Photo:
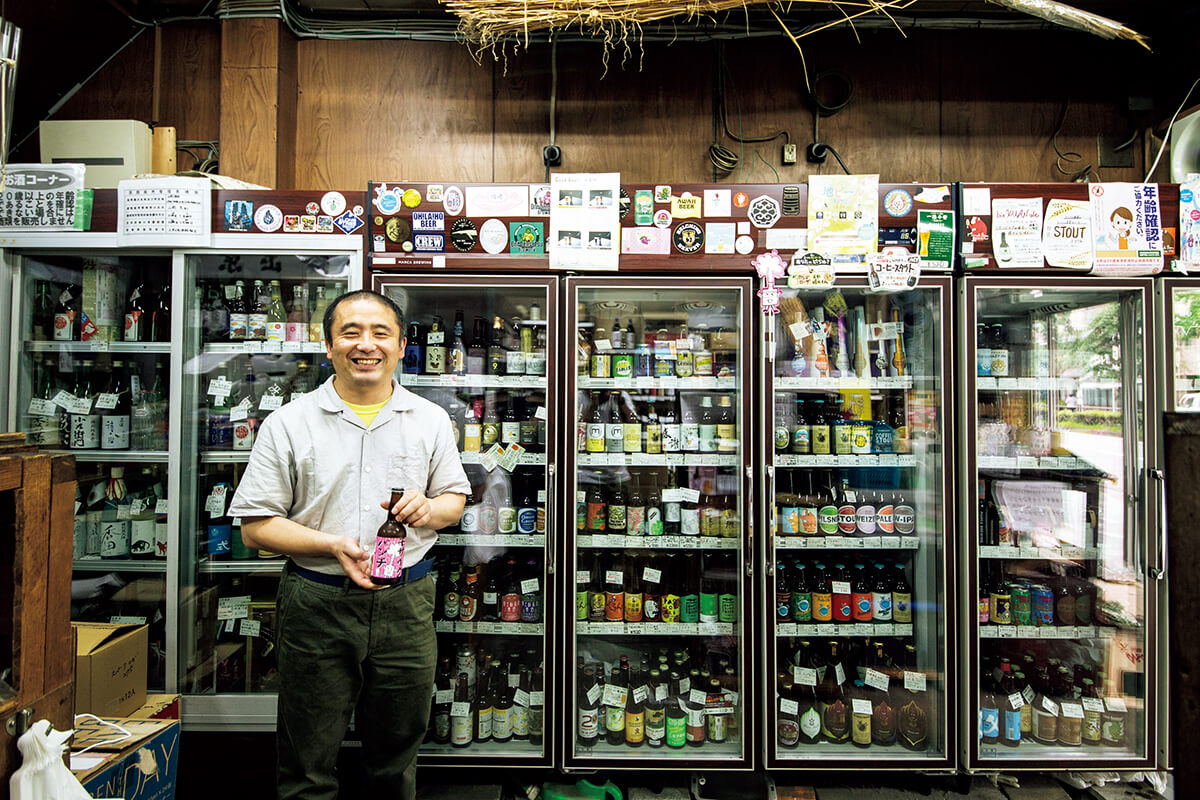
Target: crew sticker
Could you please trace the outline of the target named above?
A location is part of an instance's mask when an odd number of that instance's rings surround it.
[[[444,234],[438,233],[415,233],[412,240],[414,251],[420,253],[437,253],[444,252],[445,248],[445,239]]]
[[[479,240],[485,251],[491,254],[497,254],[503,252],[508,243],[508,228],[502,221],[496,218],[492,218],[484,222],[480,229]]]
[[[511,242],[510,252],[514,254],[525,255],[544,254],[544,223],[524,222],[520,223],[510,222],[509,227]]]
[[[456,216],[463,211],[465,201],[465,197],[462,189],[456,186],[451,186],[446,188],[443,195],[442,202],[445,212],[451,216]]]
[[[444,212],[438,211],[414,211],[412,214],[412,231],[443,231],[445,226],[445,216]]]
[[[698,252],[704,245],[704,235],[703,230],[699,224],[691,221],[679,224],[673,231],[672,237],[675,248],[680,252],[686,254],[692,254]]]
[[[415,208],[420,205],[422,199],[420,192],[415,189],[411,188],[404,191],[402,199],[405,206],[411,208]]]
[[[451,245],[460,252],[468,252],[473,249],[478,239],[478,233],[475,225],[471,220],[463,218],[455,221],[451,226],[449,236]]]
[[[902,217],[909,214],[913,206],[913,199],[911,194],[903,189],[898,188],[890,190],[885,196],[883,203],[884,210],[889,216],[896,217]]]
[[[409,222],[404,217],[392,217],[387,219],[384,225],[384,233],[388,241],[398,244],[408,240],[412,232]]]
[[[271,233],[279,230],[283,223],[283,216],[280,210],[276,205],[270,204],[265,204],[258,207],[254,214],[254,224],[257,229],[265,233]]]
[[[335,191],[328,191],[322,197],[320,203],[320,210],[326,215],[333,217],[338,216],[345,211],[347,207],[347,203],[346,199],[342,193]]]
[[[748,217],[755,226],[761,228],[771,228],[779,219],[781,214],[780,203],[772,197],[767,195],[761,195],[751,200],[748,206]]]

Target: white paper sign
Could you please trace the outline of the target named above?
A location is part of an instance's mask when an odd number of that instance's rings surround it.
[[[241,619],[238,631],[239,635],[257,637],[261,635],[261,622],[257,620]]]
[[[920,672],[904,671],[904,683],[905,689],[911,692],[923,692],[927,690],[927,680],[925,674]]]
[[[794,682],[798,685],[802,685],[815,687],[817,684],[817,677],[816,670],[811,668],[799,667],[794,667],[793,672]]]
[[[217,620],[230,620],[243,619],[249,617],[248,607],[250,600],[250,596],[245,596],[223,597],[218,599],[218,603]]]
[[[615,270],[619,267],[620,244],[620,220],[619,215],[620,173],[556,173],[551,176],[550,232],[546,242],[551,268],[568,268],[598,270]]]
[[[992,245],[997,264],[1001,268],[1039,269],[1044,266],[1041,241],[1042,225],[1042,198],[993,198],[992,203]]]
[[[1042,234],[1042,242],[1046,263],[1050,266],[1086,270],[1092,266],[1091,208],[1089,202],[1058,199],[1051,199],[1045,213]]]
[[[1113,183],[1095,183],[1089,185],[1094,249],[1093,273],[1102,275],[1121,276],[1158,274],[1163,269],[1163,243],[1161,210],[1157,184]]]

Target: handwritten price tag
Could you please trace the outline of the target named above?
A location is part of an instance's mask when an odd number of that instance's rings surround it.
[[[250,596],[237,596],[233,597],[218,598],[218,605],[217,620],[229,620],[244,619],[249,616],[248,607],[250,600]]]
[[[257,620],[242,619],[238,628],[239,635],[257,637],[261,635],[261,622]]]

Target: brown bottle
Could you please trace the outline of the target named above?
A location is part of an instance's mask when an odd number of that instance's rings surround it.
[[[370,569],[370,579],[377,584],[392,584],[398,581],[403,571],[403,560],[407,530],[390,512],[390,508],[395,506],[403,496],[404,489],[392,488],[389,505],[389,511],[385,520],[378,531]]]

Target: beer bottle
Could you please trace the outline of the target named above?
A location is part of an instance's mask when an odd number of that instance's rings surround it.
[[[793,580],[790,594],[791,616],[795,622],[811,622],[813,618],[812,613],[812,594],[807,567],[804,563],[797,562],[792,567]]]
[[[472,707],[472,715],[474,719],[474,742],[487,742],[492,736],[492,723],[494,698],[492,688],[492,673],[486,669],[478,685]]]
[[[457,677],[450,720],[450,742],[452,746],[460,748],[469,746],[473,739],[475,725],[471,705],[468,694],[468,673],[460,672]]]
[[[231,288],[233,292],[229,302],[229,337],[231,341],[240,342],[248,339],[249,329],[249,312],[244,295],[245,287],[243,281],[236,281]]]
[[[124,315],[124,342],[139,342],[148,340],[149,319],[145,312],[142,297],[143,285],[138,285],[131,292]]]
[[[998,699],[996,695],[994,683],[989,677],[981,687],[979,734],[981,742],[985,744],[995,744],[999,743],[1001,736],[1000,707]]]
[[[491,562],[488,569],[488,579],[483,591],[478,613],[479,618],[486,621],[495,621],[499,619],[499,587],[495,572],[492,566],[495,562]]]
[[[663,503],[663,535],[679,535],[681,528],[681,503],[678,496],[678,489],[676,481],[676,474],[674,468],[667,468],[667,486],[664,492]]]
[[[892,585],[882,563],[875,563],[875,578],[872,593],[872,614],[875,622],[890,622],[893,618],[893,606]]]
[[[810,404],[802,397],[797,397],[794,415],[789,434],[791,452],[798,454],[808,454],[814,452],[811,439],[813,422],[810,416]]]
[[[642,452],[642,438],[643,434],[641,420],[638,415],[632,400],[626,392],[620,394],[623,411],[623,451],[627,453]]]
[[[271,280],[269,284],[270,298],[266,311],[266,341],[284,341],[286,337],[286,317],[281,296],[281,289],[279,280]],[[226,318],[226,331],[228,323]]]
[[[510,741],[513,736],[512,723],[513,699],[513,689],[500,685],[493,700],[492,713],[492,740],[499,743]]]
[[[904,565],[898,562],[893,565],[895,570],[892,590],[893,612],[893,620],[898,623],[912,623],[912,588],[907,578]]]
[[[516,408],[518,398],[514,396],[510,398],[506,406],[500,429],[500,443],[505,448],[510,444],[519,444],[520,434],[520,421]]]
[[[897,712],[897,725],[900,743],[905,748],[911,750],[925,750],[928,745],[928,713],[926,709],[923,693],[905,688],[902,692],[902,702]],[[905,663],[908,668],[915,669],[917,664],[915,644],[906,644],[905,649]]]
[[[646,536],[660,536],[664,534],[662,499],[657,482],[653,482],[646,503]]]
[[[631,481],[632,485],[628,498],[626,512],[626,529],[629,536],[646,536],[646,503],[638,480],[634,477]]]
[[[831,583],[824,564],[816,562],[812,595],[812,621],[822,623],[832,621],[832,590]]]
[[[600,708],[598,702],[603,691],[597,682],[594,669],[589,666],[584,669],[578,683],[578,693],[577,698],[578,716],[576,730],[577,743],[582,747],[592,747],[598,742],[600,729]]]
[[[832,434],[830,426],[830,419],[826,409],[826,401],[822,398],[816,398],[813,402],[810,418],[810,444],[812,455],[828,455],[832,453]]]
[[[460,598],[459,605],[460,610],[459,619],[463,621],[470,622],[475,620],[479,610],[480,600],[480,587],[478,570],[475,566],[467,568],[459,594]]]
[[[634,623],[643,621],[644,616],[643,607],[644,598],[641,577],[639,573],[639,560],[635,555],[631,554],[626,557],[624,588],[624,621]]]
[[[867,489],[857,491],[857,503],[855,511],[857,535],[864,536],[873,536],[877,534],[878,507],[875,497],[875,493]]]
[[[675,623],[680,621],[681,590],[680,585],[681,577],[679,573],[680,568],[677,556],[673,553],[668,553],[666,557],[666,564],[662,570],[664,577],[661,599],[661,621],[665,623]]]
[[[854,746],[862,748],[869,747],[872,741],[871,723],[872,719],[872,706],[865,683],[861,680],[855,680],[850,694],[851,710],[851,741]]]
[[[461,309],[456,311],[453,333],[452,345],[449,351],[449,373],[456,375],[467,375],[467,349],[463,339],[464,331],[463,311]]]
[[[831,583],[832,611],[832,620],[837,623],[848,622],[852,620],[852,587],[844,564],[840,563],[834,565],[834,575]]]
[[[106,390],[97,397],[95,406],[99,411],[101,425],[100,448],[106,450],[128,450],[130,445],[131,398],[134,390],[130,376],[126,371],[124,361],[112,361],[111,382]]]
[[[620,670],[614,667],[610,672],[608,687],[616,687],[622,690],[617,697],[610,696],[605,702],[604,708],[605,738],[608,745],[617,746],[623,743],[625,739],[625,707],[627,699],[628,686],[622,683]]]
[[[836,744],[846,742],[850,735],[850,710],[843,684],[845,677],[837,640],[829,640],[829,656],[823,677],[818,689],[818,697],[820,706],[822,735],[825,740]]]
[[[624,712],[625,718],[624,722],[625,744],[631,747],[641,747],[645,742],[646,737],[645,720],[645,703],[647,688],[635,680],[639,685],[628,687]]]
[[[603,534],[607,528],[608,511],[604,493],[599,483],[592,483],[586,491],[586,532],[593,534]]]
[[[719,621],[718,597],[718,578],[714,573],[713,556],[705,553],[701,558],[701,575],[699,595],[699,621],[703,623],[715,623]]]
[[[507,354],[503,344],[505,333],[505,325],[501,316],[494,316],[490,339],[487,350],[487,370],[488,374],[501,376],[506,374]]]
[[[450,710],[454,695],[450,674],[450,657],[443,657],[440,662],[434,685],[435,696],[431,712],[429,737],[435,744],[448,744],[450,740]]]
[[[700,452],[700,426],[693,405],[684,402],[682,395],[680,401],[682,409],[682,420],[680,428],[681,450],[686,453]],[[715,437],[715,426],[712,431]]]
[[[716,431],[717,445],[717,451],[723,453],[736,453],[738,448],[736,416],[730,395],[721,395],[719,402],[719,412]]]
[[[446,356],[445,333],[441,316],[434,316],[430,327],[426,335],[424,353],[424,374],[440,375],[446,372]]]
[[[683,558],[683,588],[680,598],[680,612],[679,621],[683,623],[698,623],[700,619],[700,564],[696,553],[686,553]]]
[[[308,337],[309,342],[325,342],[324,316],[329,305],[324,285],[317,285],[316,290],[316,297],[313,310],[309,318]]]
[[[480,452],[482,440],[482,432],[480,418],[482,414],[482,401],[474,400],[467,404],[464,417],[463,430],[463,452]]]
[[[291,304],[288,310],[285,332],[285,341],[294,342],[303,342],[308,341],[309,323],[309,315],[306,301],[305,301],[303,284],[298,283],[293,285],[293,296]],[[232,310],[231,312],[231,329],[232,327]]]
[[[605,574],[605,620],[611,622],[619,622],[624,620],[625,612],[625,576],[620,554],[612,554],[610,565]]]
[[[399,503],[404,492],[404,488],[392,488],[387,516],[377,532],[373,555],[369,574],[372,582],[379,584],[392,584],[398,581],[404,569],[403,560],[407,530],[390,512],[390,508]]]
[[[668,748],[684,748],[687,741],[687,720],[682,704],[682,699],[678,695],[676,686],[676,691],[669,695],[665,703],[665,740]]]
[[[481,427],[481,449],[485,452],[500,441],[500,422],[496,412],[496,400],[494,392],[487,392],[485,396],[485,404]]]
[[[872,592],[863,563],[856,563],[854,567],[854,578],[852,586],[852,595],[851,599],[853,620],[857,622],[871,622],[874,618],[872,603]]]
[[[420,324],[415,322],[410,322],[407,335],[403,360],[403,373],[408,374],[420,374],[424,368],[425,360],[424,353],[425,343]]]
[[[659,622],[661,618],[661,596],[662,590],[661,586],[662,576],[661,571],[654,567],[654,558],[650,555],[644,563],[639,577],[643,594],[642,605],[644,622]]]
[[[647,413],[642,423],[644,438],[644,452],[651,454],[658,454],[663,453],[662,426],[656,411],[656,403],[652,400],[648,405]]]
[[[627,528],[627,502],[625,490],[622,483],[618,482],[611,487],[607,508],[607,531],[613,535],[625,535]]]
[[[776,622],[788,622],[792,620],[793,609],[792,604],[792,587],[789,583],[789,576],[784,563],[781,559],[776,562],[775,577],[775,586]]]

